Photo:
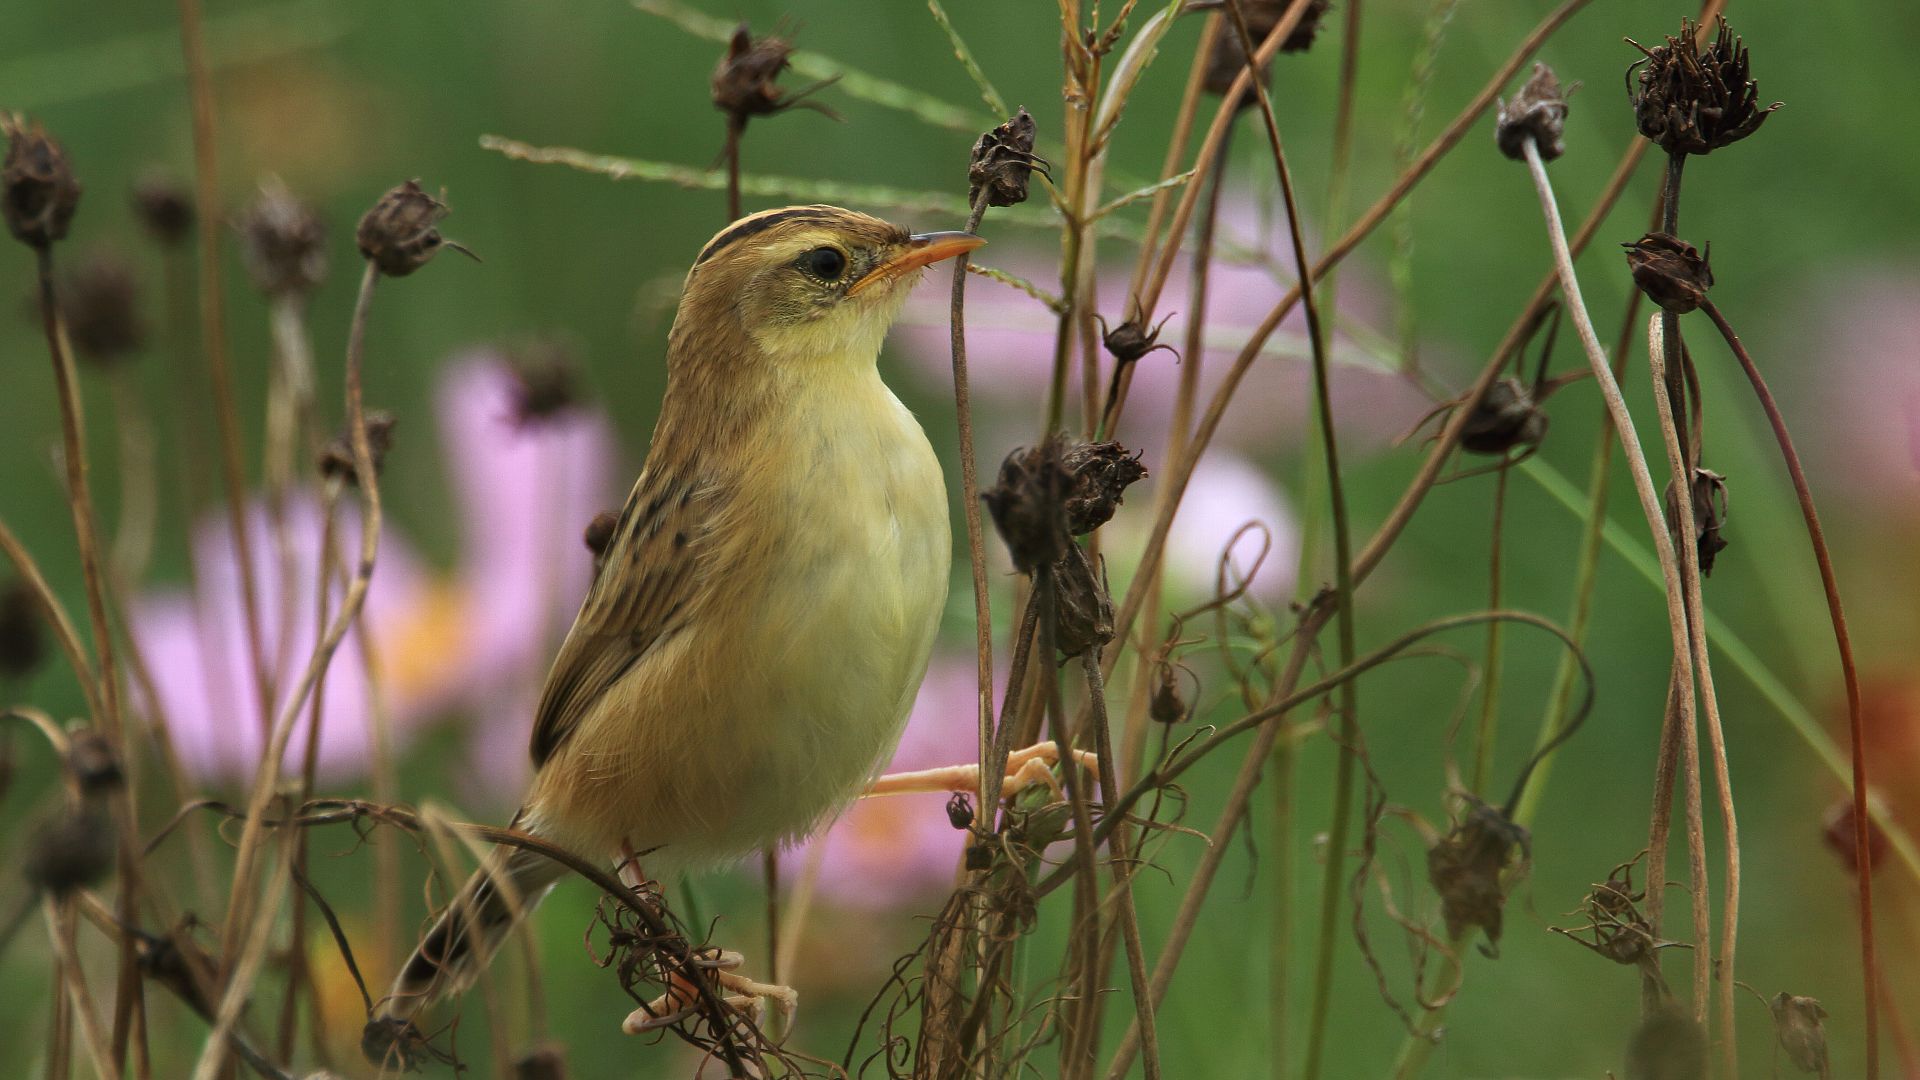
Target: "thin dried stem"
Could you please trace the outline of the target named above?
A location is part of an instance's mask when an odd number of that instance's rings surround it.
[[[983,526],[981,518],[970,387],[966,357],[964,303],[969,255],[963,252],[956,258],[950,305],[950,339],[960,463],[962,513],[966,528],[975,619],[978,742],[981,773],[976,805],[984,816],[997,800],[999,773],[988,771],[993,752],[994,727],[992,623]],[[966,232],[976,232],[987,208],[987,191],[983,189],[975,200],[966,225]]]
[[[1161,1074],[1155,1008],[1147,975],[1132,885],[1132,839],[1122,815],[1108,839],[1109,867],[1117,900],[1117,917],[1126,957],[1146,1080],[1159,1080]],[[1091,724],[1094,735],[1103,806],[1110,806],[1120,794],[1100,666],[1093,649],[1082,654],[1082,666],[1092,711]]]
[[[1306,254],[1301,215],[1282,139],[1264,79],[1250,79],[1272,153],[1287,216],[1295,271],[1308,328],[1321,455],[1326,471],[1334,551],[1334,601],[1339,664],[1351,665],[1356,653],[1353,602],[1352,544],[1334,423],[1326,337],[1314,291],[1314,273]],[[1332,994],[1332,970],[1348,831],[1351,819],[1354,759],[1358,742],[1357,684],[1349,681],[1340,688],[1338,747],[1323,883],[1304,1076],[1314,1080],[1320,1075]],[[1228,0],[1228,8],[1246,56],[1256,52],[1239,0]]]
[[[346,412],[354,460],[356,481],[363,500],[360,546],[351,580],[339,611],[309,658],[304,674],[272,726],[256,776],[236,856],[227,916],[222,933],[222,955],[230,959],[238,956],[242,935],[255,919],[253,881],[257,849],[263,837],[264,813],[277,788],[282,765],[296,720],[363,606],[377,554],[382,516],[378,480],[366,426],[362,387],[366,324],[378,271],[371,261],[365,267],[350,327],[346,367]]]
[[[1580,544],[1575,559],[1574,594],[1567,624],[1576,646],[1584,647],[1591,621],[1613,469],[1612,447],[1616,435],[1611,418],[1603,403],[1600,428],[1589,469],[1588,492]],[[1571,698],[1575,673],[1570,659],[1564,657],[1556,672],[1547,710],[1543,713],[1536,748],[1553,741],[1563,726]],[[1550,757],[1541,760],[1535,777],[1516,809],[1513,820],[1524,827],[1531,823],[1547,786],[1554,760]],[[1630,297],[1610,366],[1617,381],[1621,376],[1637,319],[1640,294],[1637,290]]]
[[[1781,412],[1757,365],[1717,305],[1708,298],[1702,306],[1742,366],[1769,421],[1789,473],[1820,572],[1847,697],[1852,770],[1855,841],[1858,863],[1858,903],[1865,998],[1866,1063],[1869,1080],[1878,1075],[1878,1003],[1874,989],[1879,983],[1873,916],[1868,766],[1865,754],[1860,686],[1836,572],[1805,473]]]
[[[1676,544],[1689,612],[1689,635],[1699,699],[1704,709],[1726,843],[1726,895],[1723,907],[1721,940],[1713,964],[1707,963],[1705,945],[1697,946],[1694,967],[1696,993],[1704,1011],[1712,996],[1705,984],[1710,977],[1719,983],[1719,1023],[1724,1076],[1737,1076],[1733,982],[1741,870],[1737,822],[1723,731],[1710,664],[1697,546],[1685,539]],[[1669,374],[1664,345],[1665,327],[1675,316],[1661,311],[1649,323],[1649,354],[1655,397],[1676,498],[1675,532],[1682,538],[1694,537],[1692,470],[1680,435],[1679,404],[1668,396]],[[1696,929],[1703,915],[1710,916],[1709,897],[1703,879],[1695,906]]]
[[[1244,346],[1205,410],[1186,453],[1160,470],[1158,479],[1171,493],[1165,510],[1156,515],[1135,577],[1117,611],[1114,625],[1120,638],[1129,635],[1143,603],[1147,585],[1161,562],[1174,511],[1198,460],[1211,441],[1246,372],[1260,355],[1265,343],[1300,298],[1297,286],[1275,305]],[[1590,0],[1566,0],[1538,24],[1476,96],[1400,177],[1319,260],[1312,276],[1318,281],[1351,252],[1468,132],[1520,68],[1549,37]],[[1376,567],[1422,501],[1457,442],[1468,413],[1495,378],[1514,342],[1509,342],[1483,373],[1460,410],[1456,410],[1418,475],[1386,521],[1353,560],[1355,581],[1363,581]],[[1604,217],[1648,144],[1636,143],[1583,228],[1576,247],[1581,246]],[[1540,287],[1523,323],[1544,299],[1552,281],[1550,274]],[[1191,194],[1199,185],[1190,181],[1184,193]],[[1196,181],[1203,179],[1202,170],[1196,169]]]
[[[78,1020],[81,1034],[96,1076],[102,1080],[118,1080],[122,1073],[106,1032],[102,1030],[96,1008],[78,956],[75,939],[74,903],[71,897],[61,901],[48,897],[41,900],[55,952],[56,974],[66,983],[62,995]]]
[[[237,564],[250,662],[259,692],[261,712],[258,721],[264,736],[271,728],[273,707],[272,678],[261,629],[261,612],[246,516],[246,483],[242,463],[239,421],[224,325],[224,280],[219,238],[221,220],[214,100],[206,52],[201,0],[178,0],[181,42],[189,80],[192,119],[201,331],[219,438],[221,473],[228,505],[229,526]]]
[[[67,499],[72,513],[97,666],[96,691],[88,700],[99,703],[94,720],[104,730],[125,770],[125,784],[113,796],[112,812],[121,832],[118,839],[119,915],[131,925],[135,920],[140,890],[140,868],[134,844],[137,777],[123,723],[113,628],[108,611],[109,567],[103,558],[94,503],[91,495],[85,424],[73,356],[61,323],[55,288],[52,245],[35,248],[42,323],[55,375],[62,434],[62,449]],[[113,1018],[112,1061],[116,1072],[124,1057],[141,1003],[140,978],[131,941],[121,941]]]
[[[75,676],[90,714],[100,716],[99,684],[95,677],[86,649],[70,616],[31,555],[4,519],[0,519],[0,550],[13,566],[20,579],[33,594]]]
[[[1662,571],[1673,656],[1673,685],[1687,689],[1674,695],[1676,708],[1667,711],[1667,727],[1681,732],[1683,745],[1694,728],[1692,654],[1683,588],[1673,543],[1632,418],[1596,334],[1581,293],[1551,183],[1534,141],[1530,138],[1522,145],[1543,211],[1561,288],[1594,377],[1621,442]],[[1663,850],[1670,809],[1656,801],[1649,856],[1648,917],[1657,934],[1660,900],[1657,890],[1665,885],[1652,879],[1655,856]],[[1696,879],[1694,907],[1704,910],[1705,882]],[[1689,849],[1703,843],[1690,816]]]

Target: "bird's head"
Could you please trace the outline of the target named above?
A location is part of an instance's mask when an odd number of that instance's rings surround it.
[[[841,358],[870,363],[920,270],[933,263],[973,250],[984,242],[968,232],[916,233],[864,214],[832,206],[814,205],[771,210],[745,217],[719,233],[700,253],[687,279],[672,336],[676,351],[707,352],[726,349],[728,340],[747,345],[765,361],[783,366],[827,362]]]

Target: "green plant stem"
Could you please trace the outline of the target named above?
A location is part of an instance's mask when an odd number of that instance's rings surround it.
[[[1847,695],[1851,760],[1855,838],[1858,865],[1858,897],[1862,963],[1865,988],[1864,1018],[1868,1079],[1873,1080],[1879,1074],[1878,1001],[1875,989],[1879,982],[1874,930],[1871,873],[1869,774],[1865,752],[1861,694],[1851,641],[1836,574],[1810,488],[1784,418],[1762,374],[1718,306],[1708,299],[1702,306],[1742,366],[1769,421],[1791,478],[1820,573]]]

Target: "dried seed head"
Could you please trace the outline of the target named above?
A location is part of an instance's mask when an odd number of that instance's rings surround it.
[[[328,268],[325,225],[316,211],[293,195],[277,177],[263,179],[257,198],[242,214],[237,224],[242,240],[242,253],[254,287],[268,297],[303,296],[312,292],[324,281]]]
[[[1229,14],[1220,20],[1203,77],[1203,88],[1218,97],[1228,93],[1234,81],[1248,63],[1233,17]],[[1238,0],[1256,49],[1277,26],[1290,6],[1289,0]],[[1303,15],[1279,47],[1281,53],[1302,52],[1312,47],[1322,20],[1331,7],[1331,0],[1309,0]],[[1224,0],[1206,0],[1186,5],[1189,11],[1225,8]],[[1258,104],[1256,96],[1250,92],[1242,96],[1238,107],[1245,108]],[[1261,70],[1258,77],[1267,78],[1268,70]]]
[[[319,455],[318,468],[323,478],[340,480],[349,485],[357,486],[358,482],[351,432],[343,430],[330,439]],[[375,475],[382,471],[385,457],[392,446],[394,429],[397,421],[393,414],[384,410],[370,410],[364,416]]]
[[[972,149],[968,172],[970,205],[978,202],[984,190],[988,206],[1001,207],[1017,205],[1026,201],[1032,172],[1037,167],[1045,174],[1047,164],[1033,153],[1036,135],[1036,122],[1022,106],[1012,118],[981,135]]]
[[[1627,1080],[1698,1080],[1708,1075],[1708,1047],[1705,1032],[1684,1007],[1668,1002],[1647,1015],[1635,1032],[1628,1047],[1626,1072]]]
[[[1826,813],[1823,837],[1828,847],[1838,855],[1850,873],[1859,874],[1858,840],[1855,822],[1854,805],[1851,798],[1843,797]],[[1869,816],[1867,836],[1870,868],[1877,871],[1884,864],[1890,849],[1890,842],[1878,823]]]
[[[1496,949],[1502,930],[1506,892],[1502,878],[1517,849],[1524,860],[1530,841],[1528,830],[1506,818],[1498,808],[1475,800],[1466,816],[1428,851],[1428,879],[1440,898],[1449,933],[1457,937],[1475,926],[1485,931],[1490,955]]]
[[[1077,443],[1065,451],[1062,462],[1071,479],[1065,503],[1069,530],[1075,535],[1086,535],[1108,522],[1122,503],[1125,489],[1149,474],[1138,453],[1130,455],[1117,441]]]
[[[89,729],[72,734],[65,763],[82,795],[90,796],[101,795],[118,789],[124,785],[124,775],[117,755],[110,740],[103,732]]]
[[[955,791],[946,804],[946,813],[952,827],[957,830],[968,830],[975,820],[975,813],[971,801],[965,793]]]
[[[1556,76],[1546,64],[1536,62],[1530,79],[1511,101],[1499,100],[1496,130],[1496,143],[1501,152],[1512,160],[1525,160],[1524,145],[1529,140],[1535,141],[1542,160],[1552,161],[1564,153],[1564,126],[1568,111],[1566,97]]]
[[[577,365],[569,349],[558,341],[542,340],[513,350],[508,354],[514,380],[514,420],[522,426],[534,425],[554,418],[574,407],[579,402]]]
[[[1172,665],[1163,662],[1157,666],[1155,685],[1150,698],[1149,709],[1149,718],[1158,723],[1171,725],[1183,722],[1187,718],[1188,708],[1181,695],[1175,671]]]
[[[1535,447],[1543,440],[1548,428],[1548,417],[1538,404],[1530,388],[1518,379],[1507,378],[1493,383],[1475,406],[1462,427],[1460,441],[1463,449],[1479,454],[1502,455],[1517,447]]]
[[[1777,1041],[1790,1061],[1801,1071],[1825,1077],[1829,1075],[1828,1050],[1824,1022],[1828,1015],[1816,998],[1792,995],[1782,991],[1769,1001],[1775,1024]]]
[[[14,236],[28,246],[44,250],[65,237],[82,192],[67,160],[63,147],[37,124],[14,114],[0,114],[0,133],[9,139],[8,151],[0,170],[0,212]]]
[[[0,680],[21,678],[31,673],[44,659],[46,647],[39,600],[23,580],[14,579],[0,589]]]
[[[771,35],[755,38],[746,22],[742,22],[736,28],[710,79],[711,97],[715,107],[728,116],[730,126],[737,132],[743,129],[752,116],[770,115],[795,107],[807,107],[837,119],[836,114],[826,106],[804,99],[835,80],[827,78],[790,95],[777,85],[777,80],[790,64],[794,46],[782,37]]]
[[[139,309],[140,289],[134,269],[126,260],[108,252],[89,253],[64,275],[58,291],[58,300],[76,357],[106,367],[139,351],[144,346],[147,328]]]
[[[1130,319],[1103,331],[1103,345],[1121,366],[1135,362],[1145,355],[1156,350],[1177,351],[1170,345],[1159,342],[1158,336],[1167,319],[1148,330],[1139,320]]]
[[[103,810],[87,803],[77,808],[66,810],[42,824],[29,839],[23,862],[24,874],[30,885],[55,897],[98,883],[108,875],[113,864],[115,844],[111,820]]]
[[[1582,941],[1596,953],[1617,964],[1635,966],[1652,957],[1657,943],[1650,924],[1640,912],[1638,904],[1645,894],[1634,891],[1629,869],[1622,867],[1605,882],[1595,884],[1583,904],[1593,938],[1591,942]]]
[[[1781,103],[1760,107],[1746,48],[1722,17],[1717,22],[1717,32],[1704,48],[1698,45],[1700,25],[1684,18],[1680,34],[1649,50],[1628,39],[1645,57],[1630,66],[1628,91],[1640,133],[1673,155],[1708,153],[1751,135]]]
[[[567,1073],[564,1048],[557,1044],[545,1044],[531,1049],[513,1062],[513,1080],[565,1080]]]
[[[611,512],[601,512],[594,517],[585,528],[583,538],[585,544],[597,562],[604,557],[612,541],[618,525],[618,516]]]
[[[187,241],[196,218],[192,193],[171,174],[151,170],[137,182],[132,193],[132,202],[137,218],[150,236],[163,247],[177,247]]]
[[[1725,479],[1721,474],[1702,468],[1695,468],[1692,489],[1693,535],[1701,577],[1709,576],[1718,553],[1729,545],[1722,534],[1728,511]],[[1663,492],[1664,506],[1669,531],[1678,533],[1679,510],[1673,485],[1670,481]]]
[[[425,265],[444,245],[471,255],[466,249],[442,236],[436,226],[450,211],[443,199],[427,193],[416,180],[411,179],[387,192],[359,222],[355,237],[361,254],[387,276],[404,277]]]
[[[1685,314],[1695,310],[1705,301],[1707,292],[1714,282],[1709,263],[1710,249],[1704,253],[1676,237],[1662,233],[1648,233],[1637,241],[1623,244],[1634,281],[1641,291],[1662,308],[1675,314]]]
[[[991,868],[993,861],[993,848],[986,844],[973,844],[966,848],[964,854],[965,869],[969,871],[983,871]]]
[[[1076,657],[1092,648],[1096,655],[1114,636],[1114,608],[1105,580],[1103,563],[1099,564],[1077,543],[1070,543],[1064,557],[1054,564],[1056,647],[1063,658]]]
[[[996,485],[980,494],[1017,570],[1029,574],[1062,558],[1071,542],[1065,503],[1074,481],[1062,463],[1062,447],[1058,437],[1050,437],[1036,447],[1013,450],[1003,462]]]

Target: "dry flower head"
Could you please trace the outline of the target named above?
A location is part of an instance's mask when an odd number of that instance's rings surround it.
[[[1524,146],[1529,139],[1534,142],[1542,159],[1550,162],[1564,154],[1564,128],[1568,110],[1566,95],[1553,71],[1546,64],[1535,62],[1531,78],[1512,99],[1499,101],[1496,128],[1496,144],[1503,154],[1514,160],[1525,160]]]
[[[0,113],[0,131],[8,140],[7,154],[0,168],[0,211],[14,237],[31,247],[45,249],[66,236],[83,190],[73,173],[62,145],[36,123],[17,115]]]
[[[1672,155],[1705,154],[1734,143],[1753,133],[1781,103],[1760,106],[1747,48],[1720,16],[1715,34],[1702,46],[1699,24],[1684,19],[1680,34],[1649,50],[1628,39],[1644,56],[1628,68],[1628,90],[1639,132]]]
[[[245,264],[254,287],[269,297],[303,296],[315,290],[324,281],[328,267],[325,226],[315,209],[296,197],[279,179],[270,176],[261,182],[258,195],[237,220]]]
[[[1674,314],[1686,314],[1700,307],[1714,281],[1710,266],[1710,249],[1704,253],[1688,243],[1666,233],[1650,232],[1637,241],[1623,244],[1630,271],[1637,286],[1661,308]]]

